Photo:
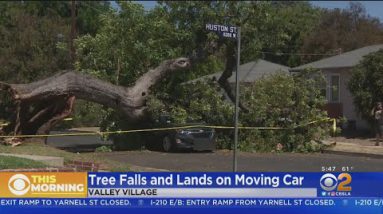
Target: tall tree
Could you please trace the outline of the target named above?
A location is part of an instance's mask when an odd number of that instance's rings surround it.
[[[241,58],[241,62],[247,62],[260,58],[264,58],[279,63],[293,66],[299,64],[299,58],[287,55],[263,54],[260,52],[293,52],[299,48],[306,32],[309,32],[319,16],[319,10],[312,8],[307,2],[296,2],[288,4],[277,2],[234,2],[226,1],[194,2],[160,1],[160,8],[164,9],[168,15],[168,20],[175,26],[179,36],[178,39],[184,52],[191,53],[198,57],[205,59],[212,59],[205,56],[215,55],[224,66],[220,69],[224,71],[218,81],[218,82],[225,91],[230,99],[234,102],[234,94],[232,89],[227,80],[232,75],[236,65],[235,54],[235,41],[225,38],[219,37],[205,30],[205,24],[210,23],[237,26],[241,27],[241,37],[242,43]],[[202,75],[208,73],[216,72],[216,70],[206,70],[202,72],[200,68],[192,74],[198,74]],[[242,110],[247,108],[240,103]]]
[[[70,2],[44,1],[30,2],[0,2],[0,10],[3,11],[0,16],[0,32],[1,38],[0,45],[0,51],[1,55],[0,62],[0,72],[2,80],[10,80],[16,82],[26,82],[52,74],[59,70],[71,67],[71,62],[69,58],[69,46],[70,38],[69,34],[70,30],[69,26],[70,22]],[[77,16],[78,30],[80,34],[96,33],[95,32],[99,26],[96,24],[99,20],[99,15],[109,10],[109,3],[89,2],[81,2],[76,7],[79,12]]]
[[[5,81],[15,83],[24,83],[50,76],[59,70],[66,69],[73,67],[73,62],[70,58],[70,27],[71,19],[70,2],[66,1],[14,1],[12,2],[0,2],[0,35],[1,39],[0,44],[0,81]],[[76,1],[76,30],[80,36],[87,34],[95,34],[99,27],[100,15],[110,10],[109,2],[88,2]],[[0,94],[2,98],[0,101],[0,118],[5,118],[11,115],[11,103]]]
[[[38,10],[31,9],[29,4],[19,3],[7,2],[0,5],[5,11],[1,14],[0,33],[1,37],[0,46],[0,69],[1,79],[14,82],[26,82],[46,76],[54,72],[68,67],[70,63],[68,56],[66,52],[58,48],[58,44],[63,41],[68,35],[69,29],[65,21],[59,15],[54,13],[40,16]]]
[[[293,67],[297,66],[301,64],[301,59],[300,55],[295,55],[295,53],[299,52],[304,40],[305,36],[311,32],[317,24],[321,14],[321,10],[317,8],[313,8],[308,2],[302,1],[285,2],[281,1],[273,2],[273,8],[271,16],[275,17],[273,22],[269,26],[268,32],[272,34],[279,32],[281,32],[280,41],[274,41],[272,40],[262,47],[263,54],[262,58],[277,63]]]
[[[158,6],[150,11],[145,11],[141,5],[129,2],[119,2],[120,11],[116,13],[108,13],[101,17],[100,29],[95,36],[83,36],[77,41],[79,58],[77,63],[77,67],[112,82],[119,80],[119,84],[124,85],[132,84],[142,71],[164,59],[183,55],[190,56],[194,62],[190,72],[176,74],[164,80],[163,84],[159,84],[156,96],[169,104],[174,103],[177,84],[200,76],[219,71],[224,71],[219,79],[219,84],[226,92],[230,98],[234,101],[234,93],[227,79],[232,75],[236,65],[235,60],[235,41],[220,37],[204,29],[207,23],[223,24],[242,27],[242,46],[241,61],[246,62],[262,57],[261,51],[288,50],[287,46],[298,46],[303,31],[308,31],[311,22],[315,19],[317,10],[311,10],[307,3],[296,3],[285,6],[279,4],[267,2],[249,2],[199,1],[184,2],[170,1],[160,1]],[[282,61],[288,63],[289,58],[277,57],[273,56],[268,58],[278,62]],[[298,27],[292,29],[295,23],[300,23]]]
[[[383,43],[383,26],[379,19],[371,17],[367,14],[365,9],[361,3],[355,2],[351,2],[348,9],[323,10],[319,24],[314,28],[312,32],[305,37],[301,50],[303,52],[307,53],[330,54],[336,54],[374,44]],[[303,62],[308,62],[317,60],[327,56],[313,55],[311,56],[303,56]]]
[[[349,89],[353,96],[353,100],[357,111],[361,117],[370,123],[370,125],[373,125],[374,118],[371,111],[376,104],[376,102],[382,102],[383,92],[383,81],[382,83],[383,75],[383,50],[368,55],[364,57],[360,64],[355,67],[352,71],[352,75],[350,80],[348,84]]]

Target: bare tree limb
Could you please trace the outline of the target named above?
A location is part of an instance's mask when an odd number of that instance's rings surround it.
[[[45,79],[26,84],[11,84],[0,82],[0,88],[9,90],[13,99],[17,105],[17,110],[16,121],[13,122],[14,126],[14,134],[47,134],[53,126],[63,119],[71,114],[75,99],[82,99],[100,104],[120,111],[125,115],[127,120],[134,121],[138,120],[144,117],[146,108],[146,98],[150,91],[150,88],[159,82],[166,75],[172,72],[190,67],[190,62],[189,58],[177,58],[164,61],[157,67],[148,71],[139,78],[132,87],[125,87],[116,85],[76,71],[65,71],[57,74]],[[31,111],[29,107],[33,107]]]
[[[228,80],[233,74],[233,72],[236,67],[236,61],[234,48],[228,47],[226,49],[226,59],[225,68],[223,72],[218,80],[219,85],[223,88],[227,95],[234,104],[235,102],[235,95],[231,86]],[[244,102],[239,102],[239,107],[242,111],[247,112],[249,111],[247,107],[242,103]]]

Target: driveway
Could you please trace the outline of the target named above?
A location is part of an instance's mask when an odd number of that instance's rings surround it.
[[[254,153],[238,152],[238,171],[289,171],[310,172],[321,171],[321,166],[335,166],[337,171],[341,171],[341,167],[348,167],[354,171],[383,171],[383,159],[342,155],[317,153],[313,154],[305,154],[283,153],[276,154],[268,153]],[[194,152],[188,153],[168,153],[149,151],[132,151],[122,152],[100,153],[107,158],[131,165],[147,168],[153,168],[161,170],[178,171],[232,171],[232,151],[217,151],[213,153],[198,153]]]

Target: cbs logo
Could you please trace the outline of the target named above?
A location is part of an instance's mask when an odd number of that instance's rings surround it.
[[[336,191],[351,191],[352,187],[348,185],[351,183],[352,179],[351,175],[348,173],[342,173],[337,176],[339,177],[337,177],[333,174],[329,173],[325,173],[320,179],[320,185],[323,190],[328,191],[332,191],[336,189]]]
[[[8,183],[8,187],[11,193],[12,193],[15,195],[23,195],[27,193],[29,191],[30,187],[30,181],[28,177],[22,174],[15,174],[9,179]]]

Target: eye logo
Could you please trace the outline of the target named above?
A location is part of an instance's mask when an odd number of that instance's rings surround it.
[[[333,174],[329,173],[327,173],[322,176],[320,180],[320,185],[322,189],[326,191],[330,191],[334,190],[337,186],[338,182],[336,181],[338,180]]]
[[[338,177],[330,173],[327,173],[323,175],[320,180],[320,185],[323,190],[327,191],[331,191],[336,189],[336,191],[349,192],[352,190],[351,184],[352,180],[352,176],[348,173],[342,173],[338,175]]]
[[[28,177],[22,174],[18,174],[14,175],[10,178],[8,183],[8,187],[11,193],[15,194],[13,195],[18,195],[18,196],[26,194],[29,191],[30,187],[30,181]]]

